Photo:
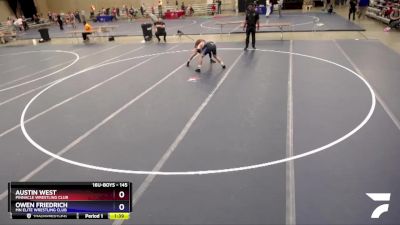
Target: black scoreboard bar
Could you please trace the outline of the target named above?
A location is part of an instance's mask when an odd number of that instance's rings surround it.
[[[12,219],[109,219],[109,213],[75,213],[55,214],[36,214],[16,213],[12,213],[11,216]]]
[[[132,184],[129,182],[10,182],[8,185],[8,209],[12,219],[119,219],[129,219],[129,215],[132,210]]]

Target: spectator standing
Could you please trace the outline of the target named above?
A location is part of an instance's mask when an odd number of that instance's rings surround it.
[[[359,0],[358,7],[358,19],[365,18],[366,12],[369,5],[369,0]]]
[[[221,14],[222,12],[221,6],[222,4],[222,0],[217,0],[217,7],[218,11],[217,9],[217,14]]]
[[[76,10],[74,14],[75,19],[80,23],[82,22],[81,19],[80,14],[78,10]]]
[[[116,8],[112,8],[111,13],[112,16],[114,21],[115,21],[119,20],[117,18],[117,12]]]
[[[349,10],[348,19],[351,20],[351,15],[353,15],[352,17],[354,22],[355,18],[356,11],[357,1],[355,0],[350,0],[349,5]]]
[[[89,16],[90,20],[94,20],[95,16],[95,12],[92,8],[90,12],[90,18]],[[84,19],[84,25],[86,21]]]
[[[127,15],[130,21],[132,21],[133,15],[134,15],[134,11],[133,7],[129,8],[127,11]]]
[[[52,14],[49,10],[47,15],[50,22],[54,20],[53,19]]]
[[[324,0],[324,5],[322,11],[327,11],[328,10],[331,3],[331,0]]]
[[[283,0],[277,0],[277,5],[278,7],[277,8],[279,16],[280,18],[282,15],[282,10],[283,4]]]
[[[57,15],[54,11],[52,14],[52,21],[57,22]]]
[[[140,8],[141,15],[144,16],[145,8],[145,6],[143,2]]]
[[[194,10],[192,6],[190,4],[189,6],[189,15],[192,16],[193,16],[194,12]]]
[[[63,22],[61,18],[61,15],[58,14],[57,17],[57,23],[59,24],[60,30],[64,30],[63,27]]]
[[[266,0],[266,15],[264,15],[268,18],[271,12],[271,4],[270,0]]]
[[[159,0],[158,6],[158,10],[159,18],[162,18],[163,17],[163,13],[162,10],[163,12],[162,7],[162,0]]]
[[[62,15],[62,16],[64,23],[69,24],[70,22],[70,16],[71,12],[67,12],[66,15]]]
[[[77,28],[76,27],[76,19],[75,15],[77,14],[72,13],[71,12],[69,16],[70,18],[70,23],[73,29]]]
[[[85,11],[83,10],[81,10],[81,15],[80,13],[81,19],[81,21],[84,25],[86,21]]]
[[[274,10],[274,6],[279,3],[278,2],[277,0],[272,0],[270,1],[271,7],[271,13],[269,14],[272,14]]]

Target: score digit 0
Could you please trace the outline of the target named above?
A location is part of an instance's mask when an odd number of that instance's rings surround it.
[[[119,194],[119,196],[122,200],[125,196],[125,192],[124,191],[120,191]]]

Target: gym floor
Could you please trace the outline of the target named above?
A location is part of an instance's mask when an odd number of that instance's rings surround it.
[[[185,65],[194,43],[130,44],[111,43],[103,44],[52,44],[4,47],[0,48],[0,150],[0,224],[307,224],[397,224],[400,219],[400,173],[400,137],[399,66],[400,55],[377,40],[348,40],[288,40],[257,41],[257,50],[243,51],[243,42],[217,42],[218,53],[227,66],[226,70],[205,58],[201,73],[195,73],[196,59],[187,67]],[[134,205],[130,221],[12,221],[7,212],[7,181],[94,181],[133,181]],[[390,209],[378,219],[370,219],[372,211],[381,204],[370,199],[365,193],[391,193]],[[50,155],[55,153],[59,160]]]

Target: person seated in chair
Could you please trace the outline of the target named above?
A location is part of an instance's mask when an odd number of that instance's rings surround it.
[[[134,8],[133,7],[133,6],[129,8],[128,11],[128,16],[130,21],[132,21],[133,18],[136,18],[136,13]]]
[[[0,43],[3,44],[7,43],[6,39],[3,37],[5,36],[3,32],[1,30],[0,33]]]
[[[333,4],[331,3],[329,6],[328,11],[327,9],[328,14],[334,14],[333,8]]]
[[[84,41],[89,41],[89,39],[88,35],[92,34],[93,30],[92,31],[92,26],[86,21],[85,20],[84,31],[83,33],[82,31],[82,36]]]
[[[400,26],[400,9],[393,9],[393,10],[389,16],[390,21],[388,27],[385,28],[384,31],[387,32],[394,28],[399,28]]]
[[[23,16],[22,15],[22,20],[23,26],[25,31],[29,29],[29,24],[28,26],[27,19]]]
[[[216,12],[216,8],[215,4],[212,4],[211,7],[211,14],[214,16]]]
[[[32,18],[34,22],[34,23],[39,24],[40,22],[40,18],[37,14],[33,14]]]
[[[382,13],[385,18],[389,18],[390,20],[390,16],[393,11],[393,6],[390,6],[389,9],[384,9]]]
[[[160,41],[160,36],[163,36],[164,38],[164,42],[166,42],[166,36],[167,34],[165,28],[165,23],[160,19],[162,18],[158,18],[158,19],[154,24],[155,31],[155,35],[158,40],[159,43]]]
[[[188,10],[189,12],[189,16],[193,16],[194,12],[194,10],[192,6],[190,4],[189,6],[189,10]]]
[[[13,24],[16,28],[17,29],[21,31],[24,31],[23,20],[22,18],[20,18],[16,19],[13,23]]]

